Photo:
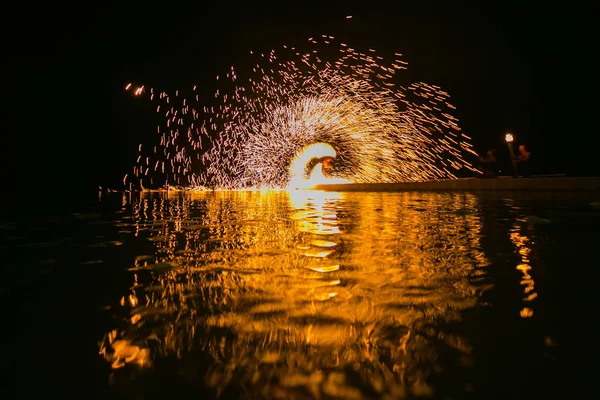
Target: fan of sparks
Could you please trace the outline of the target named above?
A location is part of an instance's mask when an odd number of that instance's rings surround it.
[[[371,48],[364,54],[336,40],[331,36],[309,39],[310,50],[301,51],[294,47],[284,46],[280,53],[249,53],[258,60],[243,85],[233,66],[224,76],[217,77],[221,88],[214,93],[214,105],[200,105],[196,85],[185,97],[179,90],[172,95],[151,88],[126,86],[137,96],[147,96],[158,103],[155,110],[164,116],[164,122],[158,125],[156,145],[139,146],[139,155],[132,174],[125,175],[124,182],[144,188],[161,187],[232,189],[259,188],[288,188],[295,177],[309,181],[320,156],[330,156],[335,160],[334,167],[325,180],[361,183],[421,181],[456,177],[457,171],[474,168],[465,160],[468,153],[474,154],[469,137],[461,132],[457,119],[450,114],[454,108],[448,101],[449,95],[436,86],[423,83],[413,83],[406,87],[395,84],[396,74],[407,66],[399,53],[388,66]],[[327,45],[329,50],[336,45],[334,60],[326,61],[317,48]],[[292,171],[292,165],[303,159],[302,171]],[[328,149],[324,155],[310,149]]]

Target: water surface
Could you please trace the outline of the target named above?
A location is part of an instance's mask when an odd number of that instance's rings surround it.
[[[600,213],[590,197],[453,193],[336,193],[303,191],[295,192],[243,192],[104,194],[96,203],[68,215],[15,215],[0,227],[6,264],[1,290],[7,309],[9,356],[1,363],[23,392],[27,382],[42,383],[57,397],[140,398],[411,398],[418,397],[451,398],[528,397],[578,393],[577,366],[586,362],[586,355],[564,351],[576,339],[585,351],[592,284],[580,278],[593,266],[594,243],[600,243]]]

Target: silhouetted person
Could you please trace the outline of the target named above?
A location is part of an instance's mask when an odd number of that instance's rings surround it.
[[[514,159],[516,163],[517,168],[518,176],[525,177],[530,177],[530,166],[529,160],[530,162],[531,153],[525,145],[521,144],[519,147],[519,155],[515,156]]]
[[[322,171],[324,176],[329,177],[333,169],[333,159],[330,157],[323,157],[322,166]]]
[[[485,157],[478,156],[480,164],[482,171],[482,178],[496,178],[496,163],[495,150],[491,149],[487,153]]]

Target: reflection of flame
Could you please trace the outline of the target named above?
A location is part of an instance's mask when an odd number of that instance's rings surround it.
[[[120,339],[116,339],[117,335],[117,331],[111,331],[105,338],[99,353],[104,356],[106,360],[110,362],[113,369],[118,369],[123,367],[128,364],[131,365],[136,365],[140,367],[149,366],[149,350],[132,344],[128,340]]]
[[[336,222],[337,217],[333,209],[335,202],[342,199],[342,194],[334,192],[297,190],[299,191],[289,191],[289,196],[291,204],[296,210],[291,216],[292,219],[297,221],[297,229],[302,232],[313,233],[321,235],[334,235],[340,233],[339,229]]]
[[[126,363],[149,366],[147,359],[175,356],[193,361],[193,354],[207,354],[207,368],[193,375],[195,380],[220,392],[236,384],[256,397],[268,397],[273,390],[290,399],[299,390],[309,390],[314,399],[337,393],[343,398],[360,397],[362,384],[385,397],[398,398],[408,390],[425,390],[430,366],[422,358],[435,356],[435,349],[425,341],[412,339],[423,325],[433,330],[436,322],[457,317],[459,309],[472,306],[477,300],[465,277],[488,263],[480,250],[481,223],[476,195],[406,194],[333,193],[312,191],[208,192],[189,194],[148,194],[133,202],[132,233],[151,242],[154,252],[137,256],[132,267],[132,285],[120,300],[124,329],[109,334],[103,346],[103,353],[116,369]],[[446,332],[446,340],[464,359],[470,358],[470,350],[464,340]],[[413,200],[428,202],[427,210],[415,206]],[[346,369],[353,369],[357,377],[345,377]],[[460,207],[468,207],[473,213],[456,213]]]
[[[290,182],[288,186],[289,189],[306,189],[311,188],[319,184],[350,183],[347,179],[331,177],[327,177],[323,174],[322,167],[322,163],[317,164],[310,173],[308,178],[305,177],[306,169],[307,164],[314,158],[331,157],[335,157],[336,153],[332,146],[324,143],[317,143],[307,147],[297,154],[290,166]]]
[[[537,294],[535,290],[535,283],[533,278],[530,274],[531,267],[530,264],[530,259],[531,247],[530,238],[520,233],[520,227],[517,225],[511,229],[510,238],[513,243],[518,250],[518,252],[521,257],[521,263],[517,265],[516,269],[520,271],[523,275],[522,279],[520,283],[524,288],[524,296],[523,300],[528,306],[523,308],[520,312],[521,318],[527,318],[532,317],[534,313],[530,302],[537,298]]]

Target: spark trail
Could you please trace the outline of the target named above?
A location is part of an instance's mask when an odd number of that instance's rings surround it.
[[[373,49],[364,54],[331,37],[323,34],[320,40],[309,38],[312,50],[302,51],[284,45],[281,55],[272,52],[250,55],[259,58],[245,84],[238,84],[238,76],[233,66],[224,76],[216,78],[223,87],[214,93],[214,105],[200,106],[196,85],[186,97],[177,90],[174,95],[128,84],[126,88],[136,96],[148,96],[157,103],[156,111],[164,116],[164,123],[156,128],[161,142],[147,150],[142,146],[132,173],[125,176],[124,181],[143,187],[169,186],[173,187],[233,189],[256,188],[286,188],[292,179],[290,167],[302,152],[314,146],[325,145],[335,153],[335,177],[358,183],[417,181],[456,177],[456,172],[464,168],[474,170],[465,157],[468,152],[474,154],[469,137],[462,133],[447,94],[438,87],[424,83],[414,83],[405,88],[394,83],[395,74],[407,67],[400,54],[389,65],[385,65]],[[339,45],[338,58],[331,62],[321,58],[319,46],[335,46]],[[305,179],[312,172],[307,168]]]

